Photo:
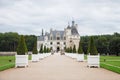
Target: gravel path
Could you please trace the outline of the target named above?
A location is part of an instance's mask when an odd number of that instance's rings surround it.
[[[0,72],[0,80],[120,80],[120,74],[115,73],[101,68],[88,68],[86,67],[87,63],[85,62],[77,62],[77,61],[72,59],[65,56],[57,55],[53,55],[51,56],[46,58],[38,62],[33,62],[35,63],[30,62],[28,68],[14,68]]]

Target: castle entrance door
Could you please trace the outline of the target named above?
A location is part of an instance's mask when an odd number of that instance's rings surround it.
[[[60,47],[58,45],[57,50],[57,52],[60,51]]]

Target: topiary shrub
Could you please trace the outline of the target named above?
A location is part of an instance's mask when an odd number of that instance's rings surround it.
[[[38,53],[37,48],[37,42],[35,41],[32,53],[35,54],[37,54]]]
[[[98,53],[95,45],[94,38],[92,37],[90,37],[90,39],[88,47],[88,51],[87,52],[91,54],[89,55],[97,55]]]
[[[28,51],[27,48],[24,37],[25,36],[21,35],[19,41],[17,49],[17,54],[19,55],[23,55],[27,54]]]
[[[47,51],[47,49],[45,45],[44,47],[44,53],[48,52]]]
[[[40,52],[42,55],[43,51],[43,43],[40,48],[39,54]]]
[[[76,53],[76,46],[74,45],[73,49],[73,53]]]
[[[78,53],[79,54],[83,54],[82,43],[83,42],[79,41]]]
[[[72,47],[69,48],[69,49],[70,54],[71,53],[73,52]]]

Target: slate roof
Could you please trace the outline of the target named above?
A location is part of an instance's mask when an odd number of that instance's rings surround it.
[[[48,36],[48,40],[51,40],[50,38],[50,36],[51,34],[53,39],[52,40],[57,40],[56,39],[57,35],[58,32],[60,36],[60,40],[64,40],[64,33],[66,32],[62,31],[54,30],[54,31],[49,32],[51,33],[45,33],[45,35],[41,36],[43,35],[37,37],[39,38],[36,38],[40,41],[44,41],[44,37],[47,36]],[[76,30],[76,25],[73,24],[76,22],[72,21],[72,25],[71,26],[69,25],[68,24],[67,29],[71,29],[71,34],[74,35],[79,35],[77,28]]]
[[[60,35],[60,40],[61,40],[65,39],[63,38],[64,34],[64,31],[60,31],[54,30],[55,31],[51,31],[50,35],[51,33],[53,37],[53,40],[56,40],[56,36],[58,32]]]
[[[39,41],[44,41],[44,35],[42,36],[43,35],[37,37],[38,42]]]
[[[72,27],[71,32],[72,35],[79,35],[78,30],[74,27]]]
[[[68,24],[67,29],[71,29],[71,28]]]

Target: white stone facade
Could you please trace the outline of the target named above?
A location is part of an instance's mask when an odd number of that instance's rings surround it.
[[[38,36],[37,39],[37,47],[38,51],[39,51],[42,44],[44,45],[42,46],[45,46],[53,50],[54,51],[59,51],[64,50],[65,46],[66,48],[71,47],[73,48],[74,44],[76,47],[76,51],[78,49],[80,38],[80,36],[77,29],[77,23],[76,25],[74,21],[72,21],[72,25],[70,26],[71,25],[66,26],[68,27],[63,30],[65,31],[52,30],[51,28],[50,33],[46,33],[45,35]]]

